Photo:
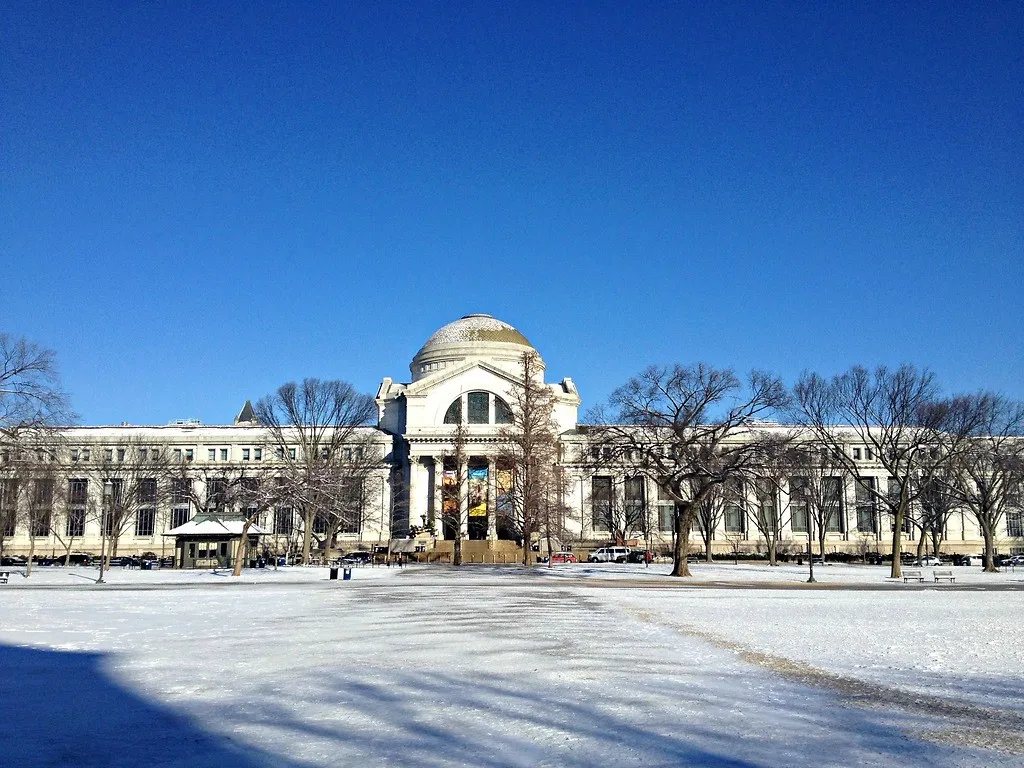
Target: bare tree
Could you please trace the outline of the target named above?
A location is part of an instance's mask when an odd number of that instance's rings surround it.
[[[468,432],[465,422],[460,418],[453,427],[451,435],[451,449],[442,452],[442,480],[441,516],[442,530],[453,531],[453,566],[463,566],[463,530],[468,524],[468,516],[471,504],[469,496],[469,479]]]
[[[608,449],[613,459],[625,457],[662,488],[679,506],[676,522],[673,576],[690,576],[687,564],[690,530],[702,502],[714,489],[738,478],[750,477],[763,455],[767,434],[760,428],[762,420],[788,404],[788,395],[781,381],[773,375],[757,371],[749,374],[745,387],[733,372],[700,364],[689,367],[651,367],[613,392],[609,404],[614,420],[605,417],[601,408],[591,416],[598,423],[591,431],[598,445]]]
[[[532,560],[532,540],[535,533],[545,537],[550,553],[558,528],[559,511],[563,506],[566,477],[558,468],[558,429],[553,417],[555,402],[553,391],[543,383],[543,368],[539,357],[535,351],[526,351],[521,358],[520,375],[512,390],[507,419],[509,423],[499,431],[500,446],[497,464],[511,474],[511,488],[507,492],[508,504],[496,513],[506,516],[508,522],[523,533],[523,564],[528,565]]]
[[[981,399],[982,417],[962,450],[954,456],[950,474],[938,478],[944,490],[952,494],[957,501],[968,509],[979,525],[985,544],[985,571],[996,571],[995,552],[997,530],[1008,509],[1017,504],[1024,493],[1024,403],[1015,402],[998,395],[990,395]]]
[[[21,431],[60,424],[69,424],[75,419],[70,409],[67,395],[61,389],[55,353],[23,338],[0,332],[0,440],[16,440]]]
[[[362,492],[362,482],[370,465],[366,439],[359,435],[359,427],[369,424],[376,413],[373,397],[356,391],[348,382],[307,378],[300,384],[290,382],[283,385],[274,393],[259,400],[255,407],[256,418],[265,428],[266,441],[276,454],[278,473],[287,495],[295,502],[303,521],[302,563],[309,564],[315,520],[328,524],[351,512],[351,496],[357,489]],[[379,465],[379,457],[374,457],[373,465]]]
[[[108,570],[111,558],[117,557],[122,537],[132,531],[138,536],[152,536],[156,532],[157,510],[164,505],[170,494],[170,485],[161,481],[175,464],[168,451],[141,437],[130,437],[118,445],[100,449],[99,461],[84,467],[82,473],[101,490],[100,514],[101,534],[101,548],[100,567],[97,582],[102,584],[104,572]]]
[[[945,537],[949,519],[960,506],[959,497],[951,490],[954,486],[953,468],[949,462],[944,462],[935,475],[925,485],[918,503],[919,512],[916,516],[916,521],[921,531],[918,547],[918,561],[923,556],[925,543],[931,541],[933,555],[938,558],[942,541]]]
[[[907,364],[893,370],[879,366],[873,373],[858,365],[828,381],[817,374],[804,374],[794,388],[796,415],[820,443],[845,465],[846,470],[863,484],[892,518],[892,578],[901,577],[900,553],[907,512],[938,467],[961,451],[967,439],[979,426],[981,396],[941,397],[933,374]],[[847,450],[851,443],[863,447],[889,474],[895,493],[881,490],[869,482],[866,466],[853,459]]]
[[[793,527],[805,531],[808,536],[808,557],[811,576],[809,580],[813,582],[813,552],[809,543],[816,538],[822,562],[826,553],[826,543],[828,532],[842,532],[845,518],[843,506],[845,485],[848,474],[844,458],[832,447],[811,439],[793,445],[786,453],[786,463],[790,466],[789,494]]]
[[[713,563],[713,545],[715,533],[719,528],[724,516],[725,508],[724,492],[722,486],[718,485],[708,490],[696,508],[694,517],[698,531],[704,545],[705,559],[707,563]],[[680,516],[677,503],[676,508],[676,517]]]

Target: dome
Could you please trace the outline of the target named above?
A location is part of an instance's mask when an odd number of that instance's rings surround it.
[[[470,314],[444,326],[432,334],[413,359],[410,368],[414,381],[470,357],[487,359],[506,368],[517,363],[524,351],[535,349],[522,333],[512,326],[487,314]]]
[[[487,314],[470,314],[444,326],[434,333],[423,346],[420,352],[441,344],[460,343],[470,343],[478,341],[491,342],[506,342],[533,348],[529,341],[517,329]]]

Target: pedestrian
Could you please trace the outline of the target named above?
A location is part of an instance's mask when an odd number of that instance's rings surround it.
[[[650,550],[646,550],[644,556],[646,568],[650,566],[652,559],[652,554]]]

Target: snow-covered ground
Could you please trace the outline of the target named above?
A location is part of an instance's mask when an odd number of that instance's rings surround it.
[[[474,568],[355,569],[352,582],[326,582],[326,570],[295,568],[247,574],[237,589],[217,588],[231,578],[206,572],[125,572],[114,588],[32,589],[0,587],[0,766],[267,766],[360,765],[571,766],[1020,766],[1024,760],[1024,678],[1020,634],[1024,590],[861,588],[884,580],[885,570],[835,566],[822,569],[856,589],[744,588],[680,588],[664,576],[666,566],[579,566],[552,569]],[[702,578],[762,582],[784,571],[722,565]],[[27,582],[74,578],[39,569]],[[1000,574],[1001,583],[1013,584],[1014,574]]]
[[[255,584],[315,582],[328,580],[329,571],[327,567],[286,566],[278,568],[244,569],[240,577],[232,577],[230,569],[209,570],[203,569],[188,570],[156,569],[152,571],[115,567],[104,573],[104,580],[108,585],[140,587],[149,585],[162,586],[184,586],[217,585],[235,583]],[[73,566],[68,568],[34,566],[29,577],[24,577],[24,567],[4,566],[1,570],[10,572],[8,587],[71,586],[92,586],[98,577],[98,567]],[[357,566],[352,569],[351,579],[359,581],[387,577],[399,573],[402,569],[379,566]],[[339,581],[344,574],[339,572]]]

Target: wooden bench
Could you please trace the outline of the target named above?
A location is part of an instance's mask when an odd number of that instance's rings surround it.
[[[955,577],[951,569],[935,569],[933,575],[936,582],[943,580],[947,580],[951,583],[955,583]]]
[[[903,577],[904,583],[913,580],[923,583],[924,579],[923,572],[919,569],[908,569],[903,571]]]
[[[0,584],[7,584],[9,579],[10,573],[9,571],[0,571]]]

